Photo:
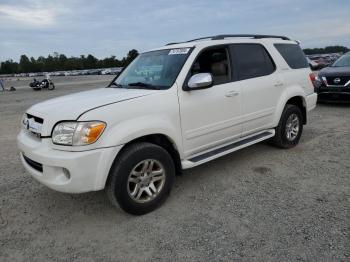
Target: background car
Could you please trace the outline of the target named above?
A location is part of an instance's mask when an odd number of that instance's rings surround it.
[[[316,79],[316,91],[318,94],[318,101],[333,102],[331,101],[344,102],[350,102],[350,51],[337,60],[329,67],[322,69],[319,73]]]
[[[307,60],[311,69],[314,70],[318,70],[319,68],[319,64],[315,61],[314,61],[307,57]]]

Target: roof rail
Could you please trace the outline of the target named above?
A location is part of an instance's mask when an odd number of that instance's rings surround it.
[[[219,35],[212,37],[212,40],[221,40],[227,38],[240,37],[244,37],[256,39],[271,38],[279,38],[283,40],[290,40],[289,38],[285,36],[271,35],[266,35],[248,34],[230,34],[226,35]]]
[[[182,42],[173,43],[169,43],[165,45],[170,45],[184,43],[192,42],[202,40],[208,39],[211,40],[222,40],[226,38],[236,38],[234,37],[241,38],[251,38],[255,39],[272,38],[279,38],[283,40],[290,40],[289,38],[285,36],[271,35],[267,35],[249,34],[223,34],[225,35],[220,35],[205,37],[198,38]]]

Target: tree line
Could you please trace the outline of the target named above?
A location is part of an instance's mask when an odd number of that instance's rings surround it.
[[[138,56],[138,51],[132,48],[125,57],[120,60],[118,60],[115,56],[111,56],[103,59],[99,59],[90,54],[86,56],[82,55],[79,57],[68,57],[64,54],[60,54],[56,52],[52,55],[51,54],[46,57],[41,56],[36,59],[33,57],[28,58],[28,56],[22,54],[18,63],[12,60],[1,62],[0,67],[0,74],[15,74],[20,73],[43,72],[61,71],[74,70],[79,70],[100,68],[123,67],[127,66],[134,58]]]
[[[311,48],[304,49],[304,53],[307,55],[321,54],[338,53],[345,53],[349,51],[350,51],[350,50],[348,47],[342,46],[328,46],[324,48],[315,48],[309,49]]]
[[[60,54],[56,52],[52,55],[51,54],[46,57],[41,56],[36,59],[33,57],[28,58],[26,55],[21,55],[19,63],[12,60],[1,62],[0,67],[0,74],[15,74],[20,73],[45,72],[75,70],[79,70],[99,68],[122,67],[126,66],[138,55],[138,51],[132,48],[125,57],[120,60],[118,60],[114,55],[103,59],[99,59],[90,54],[86,56],[82,55],[79,57],[68,57],[64,54]],[[342,52],[343,53],[350,51],[350,49],[344,46],[328,46],[324,48],[311,48],[304,49],[304,53],[307,55],[319,54],[336,53]]]

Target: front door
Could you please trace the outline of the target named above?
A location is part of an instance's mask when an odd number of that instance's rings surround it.
[[[205,89],[187,91],[179,90],[179,97],[181,121],[183,138],[184,152],[186,157],[190,156],[203,151],[239,138],[242,132],[241,117],[241,89],[239,83],[233,82],[230,58],[228,47],[224,46],[219,46],[203,50],[197,57],[188,76],[187,81],[189,77],[198,73],[211,73],[213,77],[213,86]]]

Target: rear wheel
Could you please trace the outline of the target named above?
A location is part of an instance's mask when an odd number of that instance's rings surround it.
[[[111,202],[115,205],[119,204],[122,209],[127,212],[136,215],[141,215],[152,211],[162,204],[169,194],[172,186],[175,174],[175,167],[172,159],[170,155],[166,150],[159,146],[151,143],[142,142],[135,144],[129,146],[115,162],[112,166],[106,188],[107,194]]]
[[[48,86],[48,90],[54,90],[55,89],[55,85],[51,82]]]
[[[275,129],[276,133],[271,142],[276,146],[283,148],[292,148],[298,144],[302,133],[303,127],[303,119],[301,110],[296,105],[287,104],[284,109],[280,120],[278,125]]]

